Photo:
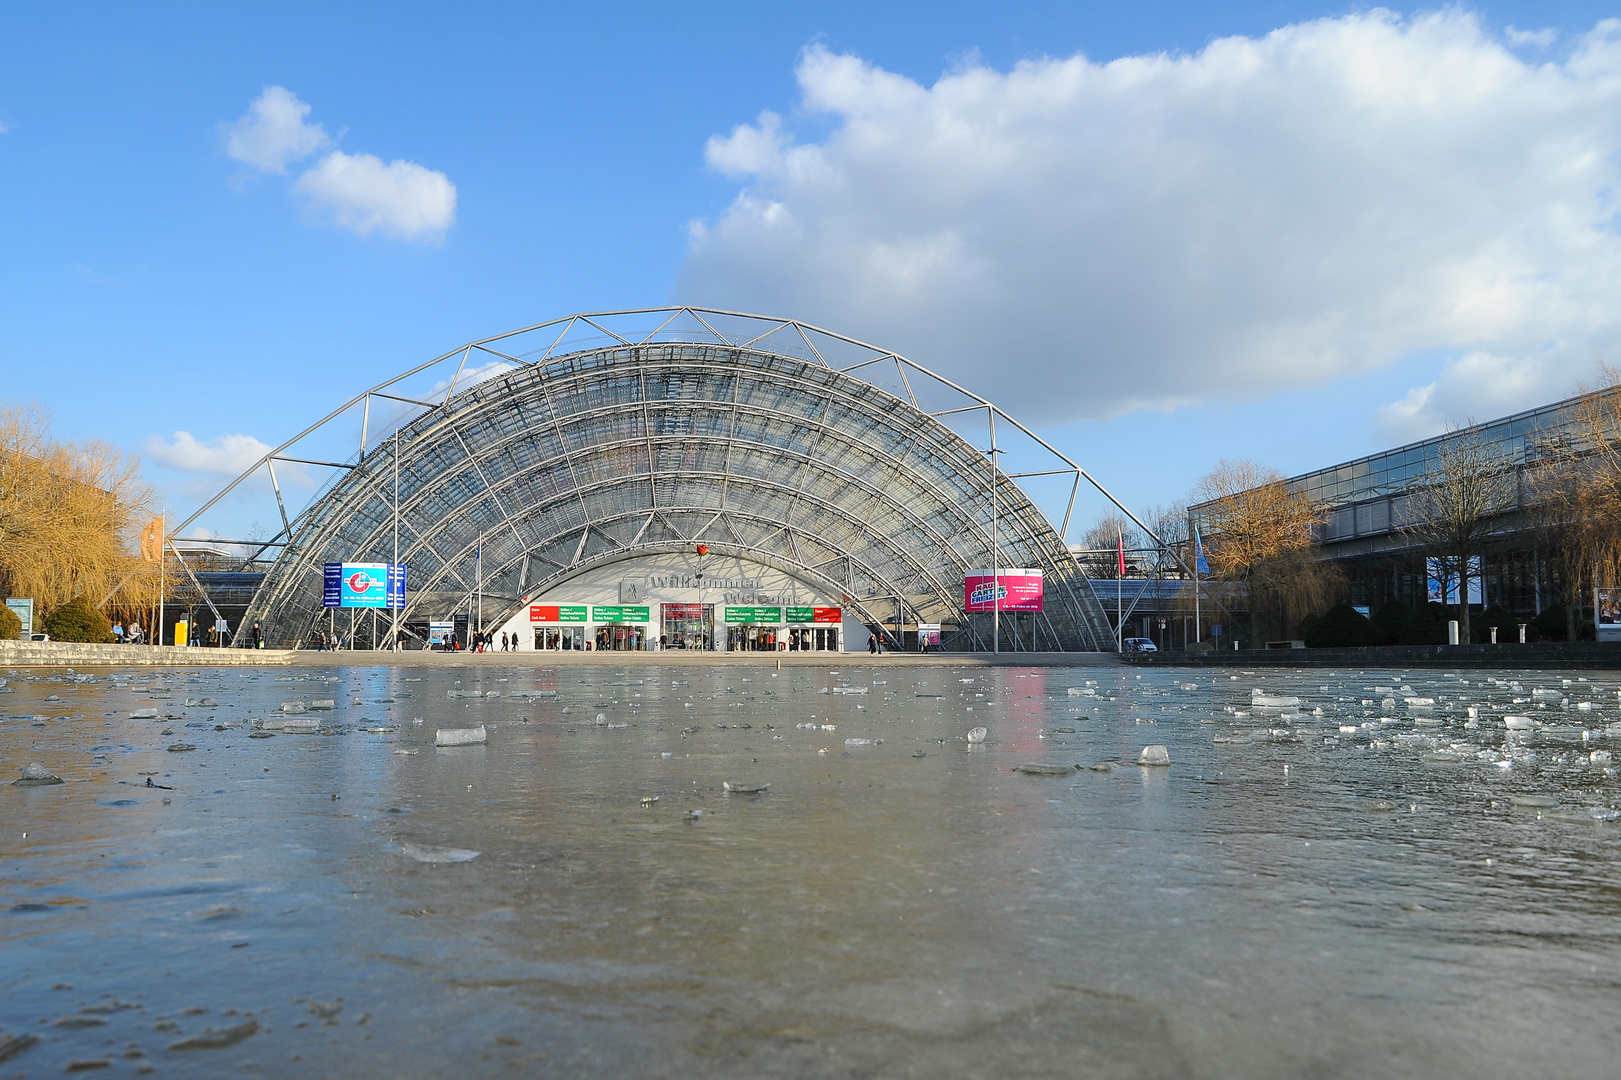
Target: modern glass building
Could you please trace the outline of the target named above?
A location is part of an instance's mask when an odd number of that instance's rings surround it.
[[[1584,397],[1578,396],[1291,478],[1287,484],[1306,495],[1327,514],[1319,535],[1326,556],[1342,564],[1351,580],[1353,603],[1372,610],[1393,597],[1415,606],[1435,598],[1436,582],[1431,579],[1423,554],[1402,525],[1413,518],[1412,494],[1432,481],[1446,445],[1460,439],[1481,440],[1512,474],[1512,496],[1495,522],[1493,539],[1480,554],[1478,574],[1472,577],[1470,596],[1475,605],[1499,604],[1520,615],[1535,616],[1554,603],[1584,605],[1586,597],[1568,596],[1529,515],[1536,499],[1532,475],[1534,468],[1578,446],[1588,435],[1576,412]],[[1195,522],[1203,516],[1201,506],[1190,510]]]
[[[395,614],[325,608],[322,572],[331,563],[397,563],[408,567],[404,640],[416,645],[435,624],[494,631],[521,649],[838,651],[866,648],[874,632],[890,647],[914,642],[917,626],[939,627],[943,649],[1083,650],[1114,647],[1108,621],[1061,538],[1070,522],[1050,520],[1019,484],[1025,477],[1073,477],[1069,508],[1086,473],[993,404],[894,353],[796,322],[689,307],[572,316],[464,346],[363,392],[266,456],[177,530],[178,537],[255,484],[282,526],[273,536],[233,541],[276,555],[242,620],[279,646],[334,632],[364,647],[387,645],[396,629]],[[965,573],[989,565],[1041,571],[1044,609],[994,617],[966,610]],[[295,470],[316,488],[305,508],[290,506],[288,476]]]

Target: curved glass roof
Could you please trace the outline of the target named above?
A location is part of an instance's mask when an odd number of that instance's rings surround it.
[[[410,569],[409,621],[438,617],[479,588],[488,625],[592,566],[707,545],[713,553],[777,567],[843,601],[870,623],[933,622],[958,627],[957,648],[989,647],[990,619],[963,612],[963,571],[990,565],[1039,567],[1046,576],[1046,612],[1022,624],[1021,648],[1073,650],[1109,647],[1113,631],[1060,536],[1019,484],[1030,478],[1061,478],[1073,495],[1088,474],[988,401],[897,355],[792,321],[684,308],[571,317],[463,347],[368,390],[271,453],[176,530],[176,538],[234,490],[273,495],[282,533],[242,543],[280,552],[247,614],[276,643],[303,639],[322,621],[321,572],[324,562],[404,562]],[[332,471],[301,511],[288,506],[289,474]],[[361,448],[345,457],[320,444],[351,437],[358,412]]]

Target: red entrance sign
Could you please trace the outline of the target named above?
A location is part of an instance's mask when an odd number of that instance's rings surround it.
[[[661,613],[664,618],[676,618],[699,619],[703,618],[705,613],[705,604],[672,603],[661,604]]]
[[[842,622],[842,609],[838,607],[815,607],[813,617],[813,622],[819,624],[837,624]]]
[[[555,605],[530,605],[530,621],[544,623],[559,623],[559,607]]]

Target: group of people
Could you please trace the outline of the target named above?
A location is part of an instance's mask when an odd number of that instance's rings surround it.
[[[113,635],[116,643],[125,644],[142,644],[144,632],[138,622],[132,622],[127,631],[120,621],[114,621],[112,629]]]
[[[493,630],[483,632],[473,632],[471,636],[471,652],[481,652],[496,651],[496,635]],[[518,635],[514,633],[509,634],[504,631],[499,634],[499,652],[518,651]],[[455,643],[455,638],[453,633],[450,639],[452,649],[459,647]]]

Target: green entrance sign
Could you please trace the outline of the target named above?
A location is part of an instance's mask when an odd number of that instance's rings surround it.
[[[650,607],[645,606],[594,606],[592,610],[593,616],[592,621],[596,623],[646,623],[650,621]]]
[[[783,609],[779,607],[749,606],[726,606],[723,613],[723,621],[728,624],[781,624]]]

